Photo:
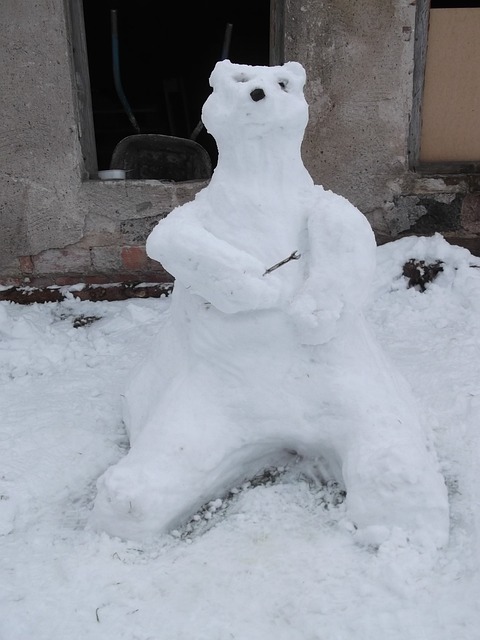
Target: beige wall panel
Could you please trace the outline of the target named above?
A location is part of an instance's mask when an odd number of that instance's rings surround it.
[[[423,103],[420,160],[425,162],[448,161],[480,161],[480,8],[464,8],[462,9],[431,9],[430,17]]]

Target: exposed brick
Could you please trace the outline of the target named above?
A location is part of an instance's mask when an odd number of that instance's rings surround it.
[[[29,284],[29,278],[22,278],[16,277],[2,276],[0,282],[1,285],[6,287],[19,286],[27,284]]]
[[[141,271],[147,269],[149,261],[144,246],[128,246],[121,249],[121,257],[124,268],[130,271]]]
[[[32,256],[20,256],[19,259],[19,263],[20,271],[24,274],[32,274],[34,271],[34,264],[32,258]]]

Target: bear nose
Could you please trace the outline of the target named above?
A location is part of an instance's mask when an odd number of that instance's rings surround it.
[[[265,94],[262,88],[255,88],[250,94],[252,100],[256,102],[261,100],[265,98]]]

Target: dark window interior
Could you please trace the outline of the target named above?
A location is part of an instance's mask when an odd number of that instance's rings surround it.
[[[111,23],[111,9],[117,10],[120,68],[123,89],[141,132],[189,138],[200,120],[202,106],[210,91],[208,79],[216,61],[221,57],[227,23],[233,24],[228,59],[238,63],[269,65],[270,0],[239,0],[214,3],[206,1],[190,3],[137,0],[83,0],[98,165],[99,169],[108,168],[114,148],[121,139],[136,133],[123,108],[114,87],[112,64]],[[207,150],[215,165],[216,151],[214,140],[202,129],[196,141]]]

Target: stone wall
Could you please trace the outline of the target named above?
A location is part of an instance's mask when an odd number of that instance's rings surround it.
[[[412,111],[416,9],[422,2],[409,0],[303,0],[299,3],[286,0],[286,59],[298,60],[306,66],[308,79],[307,96],[310,106],[310,121],[304,145],[304,158],[316,182],[349,198],[369,219],[380,241],[386,241],[404,234],[441,232],[448,238],[479,252],[480,246],[476,236],[480,233],[480,182],[474,175],[444,176],[410,171],[408,149],[410,119]]]
[[[73,100],[71,74],[62,0],[40,0],[34,3],[7,1],[0,3],[0,64],[2,71],[2,87],[0,98],[2,152],[0,156],[0,179],[2,234],[0,258],[2,271],[17,269],[16,256],[29,256],[50,247],[57,237],[59,245],[73,243],[81,239],[83,223],[75,205],[75,195],[80,179],[80,148]]]
[[[82,92],[75,66],[67,0],[3,0],[0,4],[0,63],[2,70],[1,112],[0,199],[2,230],[0,237],[0,277],[2,283],[24,283],[130,280],[149,278],[158,282],[170,277],[145,255],[144,242],[153,225],[176,206],[192,199],[205,182],[165,183],[154,181],[103,182],[87,178],[82,147],[86,114],[79,97]],[[285,0],[285,59],[299,60],[306,67],[308,78],[306,92],[310,107],[310,120],[303,148],[304,160],[316,182],[349,198],[367,215],[381,242],[409,233],[432,233],[437,231],[477,252],[480,232],[480,180],[475,176],[423,176],[408,169],[409,124],[412,107],[416,3],[411,0],[301,0]]]
[[[39,284],[51,282],[133,280],[147,276],[154,281],[171,280],[158,264],[148,259],[144,249],[145,240],[153,225],[176,206],[191,199],[205,183],[192,181],[178,185],[153,181],[108,182],[88,179],[83,161],[77,85],[73,63],[71,34],[69,28],[68,4],[62,0],[36,0],[35,4],[23,0],[5,0],[0,3],[0,63],[2,70],[2,89],[0,93],[1,131],[0,178],[0,210],[2,225],[0,240],[0,271],[2,283],[30,283]]]
[[[79,183],[72,197],[74,211],[82,223],[80,238],[74,242],[70,242],[53,227],[49,245],[39,251],[19,254],[5,263],[2,269],[2,284],[26,283],[44,286],[52,282],[59,284],[70,284],[81,281],[92,283],[102,283],[116,281],[148,280],[154,282],[170,282],[171,278],[158,263],[149,259],[145,251],[145,241],[154,225],[177,206],[192,199],[196,192],[206,183],[193,181],[180,184],[161,184],[156,181],[110,181],[90,180]]]

